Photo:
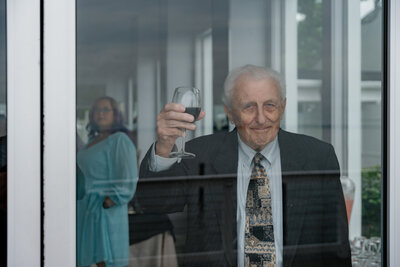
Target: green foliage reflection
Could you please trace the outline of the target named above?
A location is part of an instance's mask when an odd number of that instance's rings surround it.
[[[322,48],[322,1],[314,0],[298,0],[298,13],[304,15],[303,19],[298,21],[298,66],[299,70],[318,70],[321,68]]]
[[[375,167],[365,168],[362,171],[362,235],[368,237],[376,236],[381,237],[381,172],[381,166],[373,166]]]

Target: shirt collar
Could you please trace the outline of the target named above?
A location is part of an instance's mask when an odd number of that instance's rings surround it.
[[[251,148],[243,142],[238,133],[238,140],[240,153],[242,153],[242,155],[243,163],[247,165],[247,166],[251,166],[252,161],[254,157],[257,152]],[[269,164],[273,164],[273,163],[276,159],[276,157],[272,156],[275,154],[276,156],[276,152],[278,147],[278,137],[276,136],[273,141],[272,141],[263,148],[259,153],[261,153],[266,159]]]

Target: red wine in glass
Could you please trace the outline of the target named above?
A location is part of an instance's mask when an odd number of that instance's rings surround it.
[[[194,116],[194,121],[196,121],[200,113],[201,109],[201,107],[186,107],[185,112],[186,113],[190,114]]]
[[[196,88],[192,87],[179,87],[175,89],[173,98],[172,102],[181,104],[186,107],[185,112],[194,116],[194,121],[196,121],[201,111],[201,107],[200,90]],[[182,146],[180,151],[170,153],[170,158],[194,158],[195,154],[185,151],[185,145],[186,129],[183,129],[182,142]]]

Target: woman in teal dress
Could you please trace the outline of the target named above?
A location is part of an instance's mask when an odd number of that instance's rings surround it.
[[[87,128],[89,132],[89,142],[87,146],[78,152],[77,159],[78,170],[77,179],[78,186],[77,217],[77,252],[78,266],[88,266],[95,264],[100,267],[116,267],[129,265],[129,246],[128,203],[134,195],[138,178],[135,146],[128,136],[128,132],[122,123],[122,117],[115,100],[109,97],[102,97],[96,100],[90,112]]]

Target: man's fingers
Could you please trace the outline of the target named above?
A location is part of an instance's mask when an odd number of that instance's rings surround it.
[[[197,119],[197,121],[198,121],[204,118],[205,116],[206,115],[204,110],[201,110],[201,111]]]
[[[196,126],[194,123],[190,122],[185,122],[174,120],[169,120],[165,121],[165,126],[169,128],[183,128],[189,130],[195,130]]]
[[[157,128],[163,132],[165,134],[170,135],[167,133],[171,130],[169,129],[183,129],[192,130],[192,131],[196,129],[196,125],[194,123],[178,121],[176,120],[161,120],[163,121],[158,121],[157,126]]]
[[[183,130],[180,128],[168,128],[167,130],[161,129],[159,130],[158,134],[160,139],[162,139],[166,140],[171,138],[175,139],[183,135]]]
[[[187,113],[185,113],[186,108],[183,105],[175,103],[169,103],[164,106],[163,110],[159,113],[159,119],[176,120],[186,121],[189,122],[193,122],[193,115],[191,115]],[[197,119],[197,121],[203,119],[205,115],[204,109],[203,111],[202,109]]]
[[[185,106],[181,105],[183,104],[173,103],[169,103],[165,105],[164,108],[162,112],[164,111],[166,112],[170,111],[183,112],[185,111]]]
[[[187,113],[172,111],[166,111],[168,112],[161,113],[161,119],[170,120],[174,120],[186,122],[193,122],[194,118],[193,116]]]

